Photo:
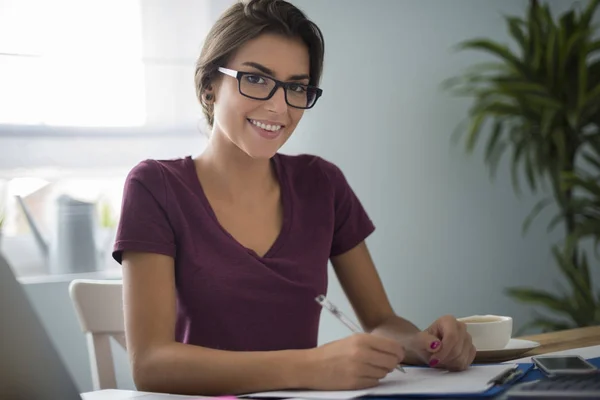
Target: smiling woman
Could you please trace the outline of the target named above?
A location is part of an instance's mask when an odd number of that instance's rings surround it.
[[[467,367],[476,353],[463,324],[450,317],[442,317],[423,332],[393,312],[364,241],[375,227],[339,167],[315,155],[288,156],[278,152],[294,132],[307,109],[314,107],[323,90],[319,87],[324,55],[324,41],[320,29],[297,8],[284,0],[238,1],[221,16],[208,34],[195,71],[196,94],[212,130],[208,144],[200,156],[140,162],[127,176],[121,214],[113,256],[123,267],[126,336],[135,383],[140,390],[201,394],[234,394],[285,388],[356,389],[375,385],[402,361],[460,370]],[[315,299],[327,291],[329,259],[366,332],[317,347],[317,340],[321,308]]]

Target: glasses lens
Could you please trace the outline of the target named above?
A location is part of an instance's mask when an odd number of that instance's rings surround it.
[[[303,108],[309,108],[313,106],[316,100],[317,96],[317,89],[306,85],[297,84],[295,85],[290,85],[287,90],[287,98],[290,105],[294,107]]]
[[[252,97],[258,99],[264,99],[268,98],[272,90],[275,85],[275,83],[272,79],[258,75],[245,74],[241,77],[240,82],[240,89],[241,93],[247,96]]]
[[[248,74],[244,74],[240,79],[239,87],[242,94],[255,99],[268,99],[275,86],[276,82],[270,78],[259,75]],[[287,87],[286,95],[288,104],[293,107],[302,108],[309,108],[313,106],[317,98],[317,88],[300,84],[292,84]]]

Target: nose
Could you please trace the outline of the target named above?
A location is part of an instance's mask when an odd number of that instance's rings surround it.
[[[276,91],[273,95],[267,102],[267,106],[268,110],[277,113],[284,113],[287,109],[287,104],[285,98],[285,88],[279,86]]]

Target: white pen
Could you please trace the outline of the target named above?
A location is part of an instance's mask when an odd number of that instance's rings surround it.
[[[354,333],[363,333],[363,330],[355,323],[344,314],[330,301],[323,295],[319,295],[315,299],[321,306],[327,310],[347,327]],[[404,369],[401,365],[397,365],[396,369],[401,372],[406,373]]]

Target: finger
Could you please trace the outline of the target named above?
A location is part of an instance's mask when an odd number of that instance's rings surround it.
[[[367,334],[364,339],[368,347],[372,349],[380,352],[389,354],[395,356],[399,361],[403,359],[405,353],[403,347],[398,341],[381,336]]]
[[[440,348],[433,354],[431,354],[430,361],[430,366],[434,366],[439,363],[446,364],[451,358],[451,354],[454,348],[458,342],[458,334],[455,332],[447,332],[442,339]]]
[[[367,363],[362,366],[361,371],[359,375],[361,378],[374,379],[378,380],[383,378],[388,375],[390,371],[389,369]]]
[[[439,325],[442,334],[441,347],[434,358],[445,364],[449,360],[451,360],[456,353],[454,349],[458,346],[462,347],[462,341],[466,332],[466,325],[451,318],[446,319],[441,319]]]
[[[361,377],[360,379],[359,377],[355,385],[353,385],[352,389],[364,389],[373,387],[378,385],[379,383],[379,379],[375,378],[367,378]]]
[[[467,358],[467,354],[464,353],[469,351],[465,345],[464,340],[459,340],[451,350],[447,358],[447,362],[453,363],[458,365],[462,364],[463,360]]]
[[[399,364],[399,360],[396,356],[374,350],[369,353],[365,362],[370,365],[374,367],[380,368],[388,372],[392,371]]]
[[[470,348],[468,362],[467,366],[470,366],[474,361],[476,357],[476,351],[477,353],[475,346],[470,343]]]
[[[434,353],[438,352],[441,348],[441,343],[440,339],[436,336],[426,331],[418,333],[412,337],[408,343],[408,347],[414,350],[418,350],[420,352],[430,353]]]
[[[473,357],[472,353],[474,349],[471,342],[469,337],[464,337],[462,345],[455,347],[456,353],[453,351],[450,355],[445,363],[448,365],[448,369],[454,371],[460,371],[466,369],[471,362]]]

